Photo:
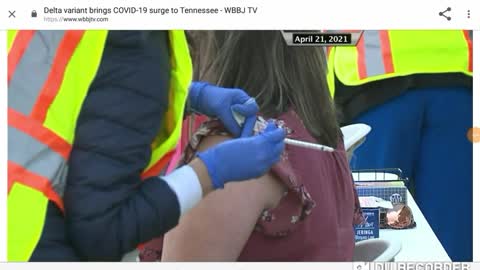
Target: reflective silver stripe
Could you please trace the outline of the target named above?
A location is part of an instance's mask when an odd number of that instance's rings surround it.
[[[39,93],[42,89],[47,78],[58,47],[64,35],[65,31],[36,31],[19,62],[8,86],[8,106],[25,115],[29,115],[33,109]]]
[[[468,35],[471,41],[473,42],[473,30],[468,30]]]
[[[68,167],[66,160],[60,155],[52,150],[46,145],[32,137],[13,127],[9,126],[8,129],[8,159],[13,162],[23,167],[29,171],[49,179],[52,187],[60,196],[63,196],[65,186]]]
[[[363,35],[365,50],[365,57],[366,73],[367,77],[375,76],[385,74],[385,70],[381,47],[380,35],[379,31],[373,30],[364,31]]]

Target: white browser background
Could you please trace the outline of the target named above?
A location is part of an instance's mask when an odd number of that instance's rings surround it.
[[[289,1],[253,0],[153,1],[149,0],[129,1],[78,1],[66,0],[36,1],[19,0],[15,1],[1,1],[0,6],[0,51],[6,52],[6,29],[171,29],[187,29],[192,30],[215,29],[276,29],[280,30],[297,29],[311,30],[326,29],[334,30],[353,29],[369,30],[380,29],[465,29],[474,30],[474,51],[479,53],[474,53],[474,126],[480,127],[480,62],[480,10],[477,3],[465,0],[447,1],[422,0],[382,1],[378,0],[358,1],[354,0],[316,1],[301,0]],[[0,108],[0,133],[3,139],[0,168],[4,181],[0,186],[0,261],[6,261],[6,221],[7,165],[7,60],[5,52],[0,59],[0,83],[1,87]],[[480,166],[480,143],[474,144],[474,186],[474,212],[474,261],[480,261]],[[64,8],[95,9],[94,13],[79,13],[75,14],[53,12]],[[217,264],[214,268],[224,269],[228,267],[241,269],[249,267],[259,268],[270,267],[266,265],[247,265],[237,264],[236,266]],[[197,14],[186,11],[199,8],[205,8],[223,10],[217,14]],[[319,269],[318,265],[312,264],[288,265],[287,264],[272,266],[280,268],[300,267],[306,269]],[[245,13],[229,13],[224,11],[232,7],[242,7]],[[180,265],[171,264],[153,265],[148,264],[144,267],[165,267],[175,269]],[[450,20],[438,14],[450,7],[451,10],[445,13]],[[325,266],[320,268],[334,269],[334,265]],[[18,269],[28,266],[17,264]],[[5,269],[6,264],[1,264],[0,269]],[[36,11],[36,17],[32,17],[32,11]],[[99,11],[111,10],[107,13]]]

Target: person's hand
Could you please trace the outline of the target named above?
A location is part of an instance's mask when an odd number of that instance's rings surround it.
[[[212,180],[212,184],[215,189],[223,188],[225,182],[235,181],[239,181],[257,178],[265,174],[274,164],[278,162],[284,149],[285,130],[277,127],[274,123],[269,123],[266,128],[262,133],[251,137],[234,139],[224,142],[197,154],[199,158],[205,165]]]
[[[205,115],[212,117],[216,117],[220,119],[228,131],[236,137],[246,137],[252,135],[256,119],[256,115],[259,109],[254,99],[249,96],[246,92],[240,89],[218,87],[204,82],[193,82],[190,87],[189,98],[190,105],[193,110]],[[236,120],[234,116],[234,111],[245,118],[243,125]]]

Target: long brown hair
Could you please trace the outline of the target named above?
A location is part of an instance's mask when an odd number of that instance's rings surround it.
[[[328,88],[326,76],[327,71],[326,58],[322,47],[291,47],[286,45],[280,31],[189,31],[188,34],[191,47],[194,65],[194,79],[209,82],[223,87],[240,88],[255,98],[260,108],[261,113],[268,117],[276,117],[290,109],[294,109],[306,128],[315,139],[320,143],[336,147],[340,134],[340,130],[337,122],[335,109]]]

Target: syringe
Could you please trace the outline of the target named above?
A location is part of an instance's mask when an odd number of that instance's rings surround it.
[[[286,138],[285,139],[284,141],[285,143],[286,144],[301,147],[311,149],[322,151],[330,152],[334,152],[336,150],[335,149],[328,146],[303,141]]]
[[[301,147],[309,149],[318,150],[320,151],[333,152],[335,151],[335,149],[331,147],[325,145],[312,143],[288,138],[285,138],[284,142],[289,145]],[[243,125],[245,119],[243,116],[232,110],[235,119],[239,125]],[[266,124],[268,123],[262,117],[258,117],[257,124],[267,125]],[[246,102],[251,102],[250,100]]]

